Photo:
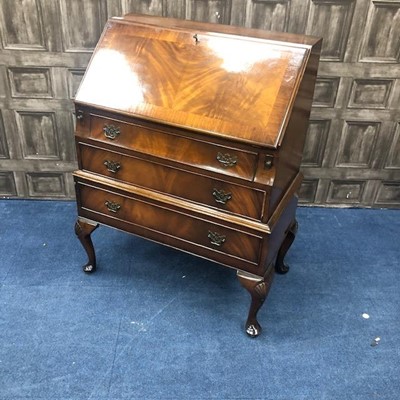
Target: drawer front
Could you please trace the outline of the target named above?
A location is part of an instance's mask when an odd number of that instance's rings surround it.
[[[137,125],[91,115],[90,124],[90,137],[96,140],[104,141],[114,145],[162,158],[211,171],[252,181],[255,173],[257,158],[257,153],[248,152],[241,150],[217,145],[175,135]]]
[[[169,237],[176,238],[195,246],[207,249],[212,252],[223,253],[254,264],[258,262],[262,241],[260,237],[215,224],[205,220],[166,208],[161,205],[153,204],[142,199],[134,198],[129,195],[124,195],[78,182],[77,194],[79,203],[81,208],[106,217],[105,223],[118,228],[118,221],[127,222],[134,227],[145,228],[150,231]]]
[[[115,152],[97,148],[80,142],[78,149],[80,156],[82,169],[125,182],[169,194],[237,214],[260,220],[262,216],[264,197],[264,192],[242,186],[220,181],[203,176],[165,166],[145,160]]]

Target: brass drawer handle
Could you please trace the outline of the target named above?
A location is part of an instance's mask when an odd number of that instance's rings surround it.
[[[272,168],[273,164],[273,156],[271,155],[266,155],[265,158],[265,169],[267,169],[267,170]]]
[[[120,134],[120,129],[114,125],[105,125],[103,128],[103,132],[106,138],[113,140]]]
[[[228,153],[223,154],[220,152],[219,151],[216,158],[222,165],[225,168],[231,167],[236,165],[237,163],[237,156],[235,155],[231,155]]]
[[[110,201],[106,200],[108,201],[105,201],[105,205],[110,212],[116,213],[120,210],[121,206],[120,204]]]
[[[115,174],[116,173],[121,169],[121,164],[117,162],[109,160],[105,160],[103,164],[105,165],[108,171]]]
[[[224,235],[222,235],[216,232],[208,231],[208,237],[212,245],[220,247],[226,240],[226,236]]]
[[[84,112],[81,110],[77,110],[76,113],[76,119],[80,121],[81,120],[83,120],[84,116]]]
[[[215,202],[225,205],[231,198],[232,200],[232,195],[230,192],[226,192],[223,190],[222,189],[220,190],[214,188],[212,194],[215,200]]]

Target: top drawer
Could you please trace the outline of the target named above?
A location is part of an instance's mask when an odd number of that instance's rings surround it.
[[[109,143],[121,147],[199,168],[252,181],[255,173],[257,162],[257,153],[250,152],[205,142],[175,135],[158,130],[95,115],[90,115],[90,132],[89,136],[93,139]]]

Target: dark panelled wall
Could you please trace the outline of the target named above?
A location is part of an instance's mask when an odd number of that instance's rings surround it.
[[[301,202],[311,204],[386,207],[400,207],[400,1],[385,0],[121,0],[0,0],[0,196],[31,198],[74,198],[71,171],[77,167],[73,139],[74,122],[72,100],[103,27],[108,17],[137,12],[265,29],[318,35],[325,38],[303,164],[305,179],[300,192]]]

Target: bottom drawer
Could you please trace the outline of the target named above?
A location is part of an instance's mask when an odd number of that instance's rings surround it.
[[[148,200],[130,193],[117,193],[111,188],[100,188],[93,184],[76,181],[76,188],[79,207],[79,214],[84,217],[144,236],[162,243],[168,244],[207,258],[223,263],[229,263],[214,255],[224,255],[248,262],[254,265],[258,265],[263,237],[259,235],[241,231],[209,221],[205,218],[186,214],[185,210],[172,210],[160,203]],[[177,239],[181,245],[175,245]],[[129,223],[129,230],[125,227]]]

